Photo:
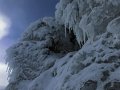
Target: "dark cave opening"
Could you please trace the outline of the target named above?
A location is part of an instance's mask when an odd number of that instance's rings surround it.
[[[64,29],[60,31],[59,29],[59,32],[61,32],[59,35],[57,34],[58,32],[56,32],[55,36],[52,40],[52,45],[53,46],[49,47],[49,50],[55,53],[62,53],[60,52],[65,53],[67,53],[75,51],[78,51],[80,48],[78,43],[76,39],[76,37],[73,31],[74,30],[69,30],[67,27],[66,31],[67,29],[66,36],[65,38],[64,34],[65,36],[64,31]]]

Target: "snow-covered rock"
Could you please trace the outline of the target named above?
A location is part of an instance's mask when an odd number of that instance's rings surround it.
[[[56,20],[57,21],[61,24],[64,24],[66,29],[67,28],[68,28],[74,31],[75,35],[77,33],[76,37],[79,38],[81,37],[81,39],[77,41],[80,42],[81,42],[81,40],[85,42],[85,40],[86,36],[92,40],[93,40],[95,36],[104,33],[106,31],[106,27],[111,20],[116,17],[119,16],[120,11],[119,7],[120,5],[120,1],[118,0],[115,1],[111,0],[80,0],[60,0],[56,7],[57,9],[55,14]],[[78,29],[76,30],[74,29],[76,25],[78,25]],[[82,38],[81,34],[84,36]],[[82,32],[80,31],[82,30]],[[79,34],[78,36],[78,32]]]
[[[30,25],[21,38],[19,42],[11,47],[7,51],[7,58],[6,60],[8,64],[9,68],[8,67],[9,75],[9,84],[5,90],[120,90],[120,75],[119,77],[120,71],[120,39],[118,36],[120,35],[119,30],[119,25],[120,19],[119,21],[120,11],[120,1],[118,0],[64,0],[60,0],[56,7],[57,9],[55,13],[55,18],[50,17],[46,17],[37,21]],[[117,38],[116,37],[117,34]]]
[[[109,23],[107,27],[107,31],[113,34],[114,34],[114,35],[116,38],[120,38],[120,17],[118,17],[116,18]]]

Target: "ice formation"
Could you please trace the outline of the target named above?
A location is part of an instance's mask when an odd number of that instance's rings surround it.
[[[60,0],[56,7],[55,17],[47,17],[38,20],[29,26],[27,30],[24,33],[19,42],[14,45],[7,50],[7,58],[6,60],[8,64],[9,68],[9,84],[6,88],[6,90],[120,90],[120,44],[120,29],[120,0]]]
[[[65,25],[68,28],[73,28],[71,29],[75,32],[73,33],[78,33],[80,34],[80,35],[75,35],[79,37],[76,38],[80,38],[80,37],[82,38],[78,40],[78,42],[81,42],[81,40],[85,42],[84,39],[85,41],[86,36],[92,40],[94,39],[94,37],[100,34],[105,32],[106,31],[106,27],[111,20],[116,17],[119,16],[120,10],[119,8],[120,2],[119,0],[101,0],[60,0],[56,7],[57,9],[55,13],[56,20],[60,23]],[[76,25],[79,25],[77,30],[74,29]],[[78,32],[80,31],[78,30],[82,30],[82,32],[81,33]],[[83,37],[82,37],[81,34],[82,33]],[[79,29],[80,28],[82,29]]]

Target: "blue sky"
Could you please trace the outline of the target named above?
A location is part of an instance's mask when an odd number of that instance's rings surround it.
[[[10,22],[10,27],[8,29],[9,32],[4,38],[0,39],[0,87],[3,87],[7,85],[8,81],[7,80],[7,76],[6,69],[7,67],[5,63],[4,65],[5,61],[5,50],[12,45],[12,44],[17,42],[21,35],[25,30],[28,26],[29,24],[36,20],[45,16],[54,16],[55,8],[56,3],[60,0],[0,0],[0,17],[1,15],[1,14],[6,17],[8,18],[11,23]],[[2,33],[0,30],[0,34]]]
[[[36,20],[45,16],[54,16],[55,7],[56,3],[60,0],[0,0],[0,14],[2,14],[6,16],[6,17],[10,19],[11,23],[11,27],[9,29],[9,34],[1,40],[0,41],[0,49],[5,49],[1,51],[0,54],[7,48],[12,44],[16,42],[28,26],[29,24]],[[1,59],[0,58],[0,62],[5,60]]]

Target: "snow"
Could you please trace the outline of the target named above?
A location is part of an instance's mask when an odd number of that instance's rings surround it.
[[[118,17],[116,18],[109,23],[107,27],[107,31],[113,34],[115,34],[113,35],[117,38],[115,39],[119,38],[120,30],[120,17]]]
[[[56,19],[58,22],[64,24],[66,28],[71,28],[73,29],[75,33],[77,38],[79,38],[78,43],[82,42],[81,41],[81,40],[85,42],[86,40],[85,38],[87,34],[87,37],[93,41],[94,37],[95,37],[100,34],[105,32],[106,30],[106,26],[108,25],[109,21],[113,19],[113,18],[119,14],[120,10],[119,11],[119,7],[118,5],[120,4],[118,0],[117,0],[114,2],[111,0],[106,1],[104,0],[98,1],[100,0],[74,0],[70,2],[72,3],[66,2],[68,1],[64,2],[62,1],[64,0],[59,0],[61,1],[57,4],[56,8],[57,8],[56,14],[55,12]],[[74,29],[77,24],[78,29],[79,28],[81,28],[82,32],[80,31],[81,33],[78,33],[79,31]],[[117,1],[117,5],[116,3]],[[65,8],[62,8],[63,7]],[[82,34],[82,37],[81,35]]]
[[[113,87],[118,89],[115,90],[120,90],[119,86],[120,79],[119,75],[120,67],[120,52],[119,23],[120,4],[119,0],[115,0],[115,2],[111,0],[60,0],[56,7],[55,18],[50,17],[46,17],[38,20],[29,26],[22,36],[19,42],[14,45],[7,50],[7,58],[6,60],[8,64],[9,68],[9,84],[5,90],[12,90],[10,89],[19,90],[109,90],[110,86],[109,83],[114,83]],[[117,39],[116,37],[117,34]]]

